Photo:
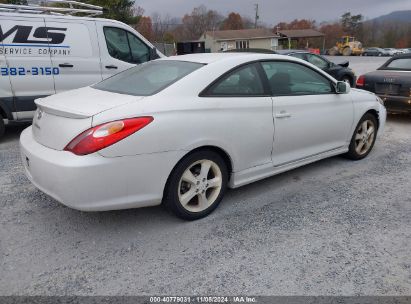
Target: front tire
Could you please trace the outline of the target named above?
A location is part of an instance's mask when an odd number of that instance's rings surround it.
[[[178,217],[187,220],[196,220],[206,216],[216,209],[224,196],[228,180],[228,173],[227,166],[221,156],[217,153],[211,150],[204,150],[194,152],[186,157],[177,164],[170,176],[166,186],[163,205]]]
[[[369,154],[373,147],[375,143],[378,127],[377,120],[375,116],[367,112],[361,119],[356,127],[349,146],[349,150],[346,154],[346,157],[353,160],[359,160],[365,158]]]

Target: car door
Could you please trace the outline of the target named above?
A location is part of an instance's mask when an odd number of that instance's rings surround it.
[[[4,51],[4,46],[0,44],[0,115],[0,119],[7,119],[11,113],[15,112],[13,100],[13,95],[12,93],[8,67],[5,56]],[[2,115],[1,115],[3,109],[5,115]],[[2,118],[1,116],[6,116]]]
[[[344,147],[349,139],[351,127],[353,122],[353,106],[352,101],[348,94],[336,94],[332,81],[319,72],[303,64],[285,61],[267,61],[262,63],[271,91],[273,100],[273,115],[275,129],[273,151],[272,157],[274,166],[280,166]]]
[[[261,76],[262,72],[261,67],[257,63],[243,65],[224,75],[203,93],[201,95],[201,101],[206,102],[208,109],[213,111],[213,121],[212,126],[208,127],[207,131],[216,130],[215,138],[221,138],[232,149],[235,166],[234,171],[239,171],[267,164],[272,165],[271,158],[274,128],[272,114],[272,100],[262,83]],[[225,126],[224,129],[213,127],[215,126]]]
[[[54,75],[55,89],[57,93],[60,92],[87,86],[102,80],[99,51],[96,30],[94,21],[90,21],[79,19],[73,20],[66,18],[46,18],[46,26],[54,33],[58,31],[61,35],[61,39],[56,41],[50,40],[50,49],[51,59]]]
[[[100,23],[97,27],[99,36],[102,71],[102,77],[105,78],[139,64],[146,62],[150,60],[150,47],[134,34],[125,28],[117,27],[112,25],[108,26],[102,26]]]
[[[54,86],[53,72],[51,63],[49,41],[48,37],[49,33],[43,18],[39,17],[23,16],[14,17],[0,20],[1,29],[3,34],[1,43],[3,44],[4,52],[8,65],[8,69],[3,71],[4,76],[10,77],[11,87],[14,94],[15,115],[15,119],[31,119],[35,109],[34,99],[55,93]]]

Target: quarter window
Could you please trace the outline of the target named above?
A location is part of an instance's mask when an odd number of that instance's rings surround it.
[[[150,54],[148,46],[135,36],[127,31],[119,28],[109,27],[105,27],[104,32],[107,46],[110,56],[119,60],[135,64],[143,63],[149,61],[149,54]]]
[[[260,96],[265,94],[261,79],[259,75],[258,70],[255,64],[248,64],[250,65],[243,66],[233,71],[226,75],[216,83],[207,91],[206,95],[210,96]]]
[[[276,96],[287,95],[305,95],[326,94],[333,93],[333,89],[331,81],[317,72],[301,64],[289,62],[279,62],[262,62],[263,68],[267,76],[269,84],[272,94]]]

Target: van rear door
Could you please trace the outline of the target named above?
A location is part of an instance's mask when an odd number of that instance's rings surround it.
[[[75,89],[93,84],[102,80],[99,51],[96,30],[94,21],[81,20],[80,17],[73,21],[67,18],[46,18],[45,21],[47,28],[55,28],[64,29],[64,41],[62,41],[59,48],[55,48],[51,47],[51,58],[53,70],[58,71],[54,76],[56,94],[57,93],[68,90]]]
[[[15,119],[31,119],[36,107],[34,99],[55,93],[53,74],[57,71],[54,71],[51,64],[50,49],[56,48],[62,33],[61,29],[48,29],[45,24],[44,19],[40,17],[22,16],[17,16],[9,17],[1,16],[0,23],[1,28],[3,49],[8,65],[7,69],[3,70],[1,77],[9,76],[14,97],[14,101],[16,113],[13,114]],[[54,33],[52,37],[50,35],[52,31]],[[48,43],[52,44],[51,48]]]

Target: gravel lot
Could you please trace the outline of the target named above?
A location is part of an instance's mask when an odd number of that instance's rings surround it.
[[[0,295],[140,295],[144,294],[189,295],[239,295],[411,295],[411,116],[389,116],[385,132],[368,158],[356,163],[337,156],[228,192],[220,207],[209,217],[195,222],[184,222],[173,217],[160,207],[99,213],[85,213],[66,208],[34,188],[24,176],[18,153],[18,136],[23,128],[12,128],[0,143]]]

